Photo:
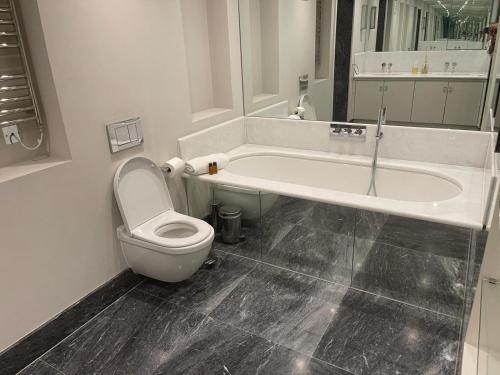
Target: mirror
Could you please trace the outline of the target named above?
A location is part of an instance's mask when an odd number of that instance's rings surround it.
[[[418,0],[414,1],[382,0],[369,0],[367,5],[361,5],[361,10],[359,15],[362,25],[365,21],[363,7],[369,6],[371,10],[370,17],[372,27],[368,29],[360,27],[359,36],[356,41],[362,46],[355,48],[359,51],[385,52],[390,51],[435,51],[458,50],[484,50],[486,45],[486,35],[483,30],[488,27],[491,14],[492,0],[463,1],[451,0]],[[360,11],[355,8],[355,13]]]
[[[340,121],[371,123],[376,122],[380,107],[387,106],[387,123],[404,126],[457,128],[467,130],[480,130],[484,115],[485,102],[489,88],[488,81],[491,57],[488,53],[489,25],[497,20],[498,8],[495,0],[356,0],[352,2],[331,0],[239,0],[245,115],[250,116],[284,118],[299,120]]]

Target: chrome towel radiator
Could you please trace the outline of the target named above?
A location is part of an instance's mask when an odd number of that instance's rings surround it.
[[[0,4],[0,123],[0,128],[13,125],[29,124],[36,125],[39,129],[42,135],[42,118],[40,112],[40,108],[34,91],[33,82],[22,33],[17,12],[14,4],[15,0],[2,0]]]

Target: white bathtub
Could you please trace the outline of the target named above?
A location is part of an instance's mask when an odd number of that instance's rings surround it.
[[[274,181],[355,194],[366,195],[370,185],[372,165],[321,160],[290,155],[243,155],[232,159],[226,170],[235,175],[259,178]],[[375,180],[376,193],[378,197],[404,201],[427,202],[438,202],[456,197],[463,191],[460,183],[451,177],[429,171],[416,169],[405,169],[381,165],[376,171]]]
[[[369,187],[371,172],[371,161],[369,157],[361,156],[346,156],[323,152],[292,149],[255,145],[243,145],[229,152],[230,164],[216,175],[205,175],[194,177],[202,180],[217,184],[224,184],[261,191],[392,214],[478,229],[483,228],[484,208],[482,203],[483,185],[483,169],[477,168],[398,160],[380,159],[375,178],[377,196],[366,194]]]

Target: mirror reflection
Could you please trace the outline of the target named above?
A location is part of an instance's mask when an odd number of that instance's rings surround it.
[[[387,107],[387,123],[405,126],[439,127],[480,130],[485,114],[485,101],[488,96],[488,81],[491,58],[489,52],[490,26],[497,21],[498,8],[493,0],[357,0],[353,2],[340,0],[240,0],[240,18],[245,112],[247,116],[272,117],[306,120],[362,122],[376,122],[380,108]]]

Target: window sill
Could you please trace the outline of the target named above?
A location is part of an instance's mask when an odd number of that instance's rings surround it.
[[[38,160],[31,160],[23,162],[0,168],[0,183],[2,183],[35,173],[51,168],[64,164],[68,163],[72,160],[70,160],[54,157],[48,157]]]

